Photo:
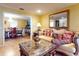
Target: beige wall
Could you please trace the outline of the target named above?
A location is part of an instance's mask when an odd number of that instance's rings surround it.
[[[78,33],[79,35],[79,4],[71,7],[70,8],[70,30],[72,30]]]
[[[32,26],[33,24],[32,28],[33,26],[32,30],[35,31],[37,29],[35,28],[38,22],[40,22],[42,26],[41,28],[46,29],[44,28],[49,28],[49,14],[51,14],[62,11],[68,9],[70,10],[70,15],[69,19],[70,17],[69,22],[70,20],[69,25],[69,29],[78,33],[79,33],[79,4],[71,6],[70,7],[64,8],[60,10],[54,11],[52,11],[44,15],[40,16],[34,15],[27,12],[22,11],[9,8],[3,7],[0,6],[0,12],[8,12],[20,14],[25,15],[31,16],[32,18]]]
[[[68,9],[69,9],[70,13],[69,19],[70,17],[69,22],[70,20],[69,25],[69,30],[75,31],[75,32],[79,33],[79,4],[75,4],[77,5],[70,6],[66,8],[64,8],[60,10],[49,12],[49,13],[42,16],[41,17],[41,21],[40,22],[42,26],[43,29],[48,28],[49,28],[49,14],[51,14],[62,11]]]
[[[24,29],[27,24],[27,21],[25,20],[17,20],[17,27],[16,28],[22,29],[23,27]],[[8,20],[9,19],[5,19],[4,22],[4,28],[6,29],[10,28],[10,22],[6,20]],[[6,23],[5,24],[5,22],[6,22]]]
[[[40,27],[43,29],[49,28],[49,19],[48,14],[41,16],[40,22],[42,26]]]
[[[17,20],[18,26],[16,27],[23,29],[21,28],[25,28],[27,24],[27,21],[25,20]]]
[[[4,18],[4,28],[6,29],[10,27],[10,24],[7,20],[10,18]]]

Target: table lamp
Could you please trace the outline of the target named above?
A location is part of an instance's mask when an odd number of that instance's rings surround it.
[[[40,31],[41,24],[39,23],[37,23],[38,31]]]

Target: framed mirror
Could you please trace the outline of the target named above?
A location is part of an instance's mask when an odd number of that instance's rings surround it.
[[[66,11],[63,11],[49,15],[49,27],[51,28],[55,28],[59,29],[60,28],[64,28],[68,29],[69,25],[69,10],[64,10]]]

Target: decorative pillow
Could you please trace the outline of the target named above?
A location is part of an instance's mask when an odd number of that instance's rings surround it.
[[[63,35],[62,34],[58,34],[54,33],[53,36],[54,38],[59,40],[63,40]]]
[[[62,34],[58,34],[58,39],[61,40],[63,39],[63,35]]]
[[[43,35],[47,35],[47,30],[43,30]]]
[[[53,32],[53,30],[50,31],[50,35],[52,38]]]
[[[54,39],[52,43],[58,46],[61,45],[61,41],[57,39]]]
[[[72,33],[64,33],[63,36],[63,40],[65,40],[65,42],[71,43],[73,40],[74,34]]]
[[[47,29],[46,32],[46,36],[49,36],[49,29]]]
[[[49,29],[45,29],[44,31],[43,29],[43,35],[50,36],[52,36],[53,30]]]
[[[71,43],[70,39],[64,39],[64,43],[67,44]]]
[[[47,32],[47,36],[50,36],[51,37],[53,33],[53,31],[52,30],[48,30]]]
[[[57,45],[58,46],[68,43],[64,40],[54,39],[52,43]]]

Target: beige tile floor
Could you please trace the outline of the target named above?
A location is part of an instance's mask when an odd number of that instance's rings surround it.
[[[27,37],[22,38],[24,37],[19,37],[21,38],[13,39],[9,39],[9,40],[5,42],[4,46],[0,47],[0,56],[20,56],[19,47],[19,43],[25,42],[29,40],[31,40]]]

